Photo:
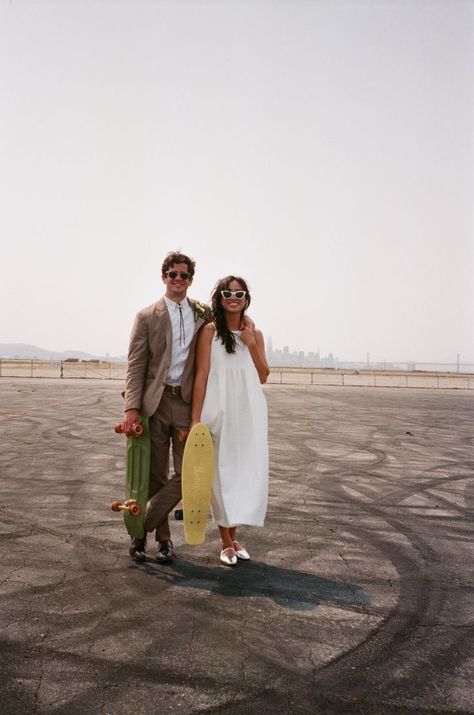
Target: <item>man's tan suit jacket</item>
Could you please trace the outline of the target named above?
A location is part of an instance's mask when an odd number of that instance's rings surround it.
[[[159,301],[141,310],[136,316],[130,339],[125,395],[125,410],[136,409],[144,416],[148,417],[154,414],[161,399],[171,362],[172,342],[172,329],[168,309],[162,297]],[[196,313],[196,300],[188,299],[195,316],[195,332],[190,346],[181,381],[181,393],[184,401],[190,404],[192,397],[196,340],[199,329],[209,318],[209,308],[205,306],[206,319]]]

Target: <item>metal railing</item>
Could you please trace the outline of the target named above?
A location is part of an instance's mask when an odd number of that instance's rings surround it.
[[[391,370],[350,370],[295,368],[282,368],[272,367],[268,381],[269,384],[293,385],[303,385],[369,387],[429,388],[462,389],[474,389],[474,374],[466,373],[435,372],[415,371],[411,372]]]
[[[102,361],[50,361],[15,359],[0,359],[0,377],[27,377],[92,379],[113,379],[122,380],[126,378],[127,363],[117,363]]]
[[[474,374],[467,373],[390,370],[354,370],[348,369],[272,367],[267,384],[298,385],[392,387],[408,388],[412,387],[474,389]],[[65,360],[61,361],[51,361],[12,359],[0,359],[0,377],[33,378],[86,379],[125,380],[127,367],[126,362],[88,361]]]

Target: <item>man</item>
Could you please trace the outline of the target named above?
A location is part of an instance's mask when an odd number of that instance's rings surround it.
[[[169,513],[181,499],[181,468],[184,444],[179,434],[189,430],[194,371],[194,356],[197,333],[202,325],[210,319],[209,308],[187,297],[187,292],[193,281],[195,261],[180,252],[171,252],[165,258],[162,267],[162,279],[165,286],[165,294],[159,301],[143,309],[137,314],[132,330],[129,349],[125,396],[124,432],[129,436],[142,415],[149,417],[151,454],[149,502],[145,516],[145,528],[149,531],[155,530],[157,545],[156,560],[162,563],[170,563],[174,557],[168,518]],[[135,561],[144,561],[146,540],[133,537],[128,551]],[[170,443],[172,443],[174,474],[169,480],[169,459]]]

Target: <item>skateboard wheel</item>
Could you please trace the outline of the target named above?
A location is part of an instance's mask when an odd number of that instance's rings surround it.
[[[114,501],[111,505],[111,509],[116,512],[120,511],[120,508],[122,503],[119,501]]]
[[[133,516],[137,516],[139,515],[141,510],[139,504],[134,503],[128,506],[128,508],[129,514]]]
[[[115,432],[120,434],[123,433],[123,428],[122,423],[116,423],[113,428]]]

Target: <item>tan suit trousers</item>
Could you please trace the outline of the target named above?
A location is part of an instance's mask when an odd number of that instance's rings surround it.
[[[165,388],[156,412],[149,419],[151,446],[151,453],[149,499],[145,515],[145,527],[147,531],[156,530],[156,541],[170,540],[170,530],[168,516],[171,511],[181,499],[181,470],[184,447],[184,441],[179,440],[179,433],[189,431],[191,412],[191,405],[184,402],[180,394],[174,394]],[[170,454],[170,442],[172,447],[173,461],[173,475],[169,478]]]

